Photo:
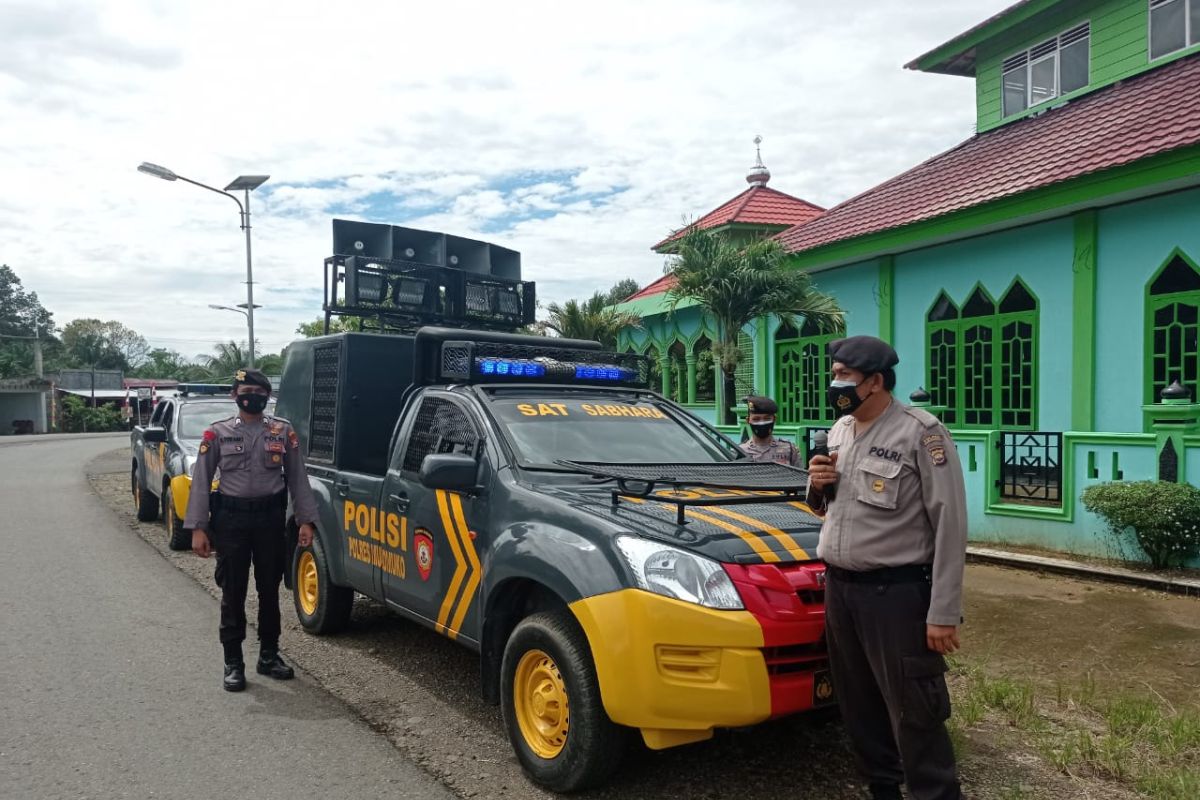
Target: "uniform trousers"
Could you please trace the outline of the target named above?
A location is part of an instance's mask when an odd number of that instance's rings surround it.
[[[859,768],[872,785],[898,785],[906,782],[911,800],[957,800],[961,797],[953,749],[945,725],[951,710],[944,674],[947,668],[943,656],[929,650],[926,643],[926,621],[932,587],[924,581],[889,583],[840,580],[831,572],[826,579],[826,626],[832,676],[842,716]]]
[[[217,557],[215,579],[221,590],[219,637],[224,646],[240,646],[246,635],[245,601],[248,590],[250,568],[253,564],[256,588],[258,595],[258,630],[260,642],[269,646],[277,646],[281,628],[278,594],[285,567],[285,503],[274,503],[270,507],[251,510],[230,509],[219,503],[213,510],[211,526]]]

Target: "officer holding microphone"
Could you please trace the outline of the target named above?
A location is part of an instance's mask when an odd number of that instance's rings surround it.
[[[967,526],[963,475],[952,438],[935,416],[893,400],[897,355],[892,347],[876,337],[854,336],[829,343],[834,379],[828,391],[830,401],[839,418],[828,434],[826,453],[817,438],[810,464],[808,503],[824,520],[817,555],[827,563],[826,628],[834,685],[854,753],[875,800],[901,800],[900,783],[904,783],[912,800],[956,800],[961,797],[953,750],[944,724],[950,713],[944,655],[958,650]]]

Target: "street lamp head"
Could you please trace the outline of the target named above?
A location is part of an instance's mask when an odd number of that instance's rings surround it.
[[[270,175],[242,175],[234,179],[229,185],[225,187],[225,191],[236,191],[243,190],[252,191],[256,189],[269,179]]]
[[[159,178],[170,181],[176,181],[178,176],[172,171],[159,165],[148,162],[144,162],[137,167],[138,171]]]

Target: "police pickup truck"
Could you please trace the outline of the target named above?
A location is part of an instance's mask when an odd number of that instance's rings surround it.
[[[147,522],[158,520],[161,508],[171,549],[184,550],[191,548],[191,533],[182,527],[189,495],[192,469],[204,431],[214,422],[237,414],[237,407],[230,394],[231,386],[216,384],[180,384],[177,397],[158,401],[146,426],[135,426],[131,432],[131,489],[139,520]]]
[[[601,351],[596,343],[485,331],[422,327],[406,335],[346,333],[294,342],[288,350],[277,410],[297,428],[320,511],[318,534],[309,548],[294,547],[288,579],[300,623],[315,635],[334,632],[349,624],[356,591],[479,653],[483,696],[501,705],[504,723],[521,764],[532,780],[557,792],[599,785],[616,768],[631,729],[653,750],[709,739],[715,728],[742,727],[832,702],[824,637],[824,566],[815,560],[819,522],[802,502],[807,473],[786,466],[748,462],[727,437],[648,388],[649,364],[642,356]]]

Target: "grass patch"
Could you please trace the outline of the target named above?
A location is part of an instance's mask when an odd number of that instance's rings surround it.
[[[1158,698],[1126,694],[1106,696],[1098,691],[1092,673],[1086,673],[1077,685],[1057,684],[1052,696],[1039,696],[1032,680],[987,674],[985,665],[955,658],[950,667],[958,678],[952,727],[961,733],[986,721],[997,722],[1021,733],[1024,739],[1048,764],[1069,776],[1091,776],[1119,783],[1155,800],[1195,800],[1200,797],[1200,709],[1177,710]]]

